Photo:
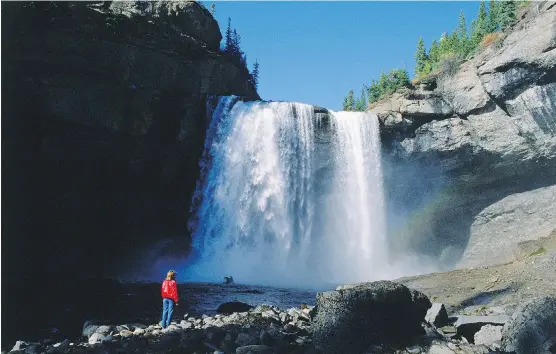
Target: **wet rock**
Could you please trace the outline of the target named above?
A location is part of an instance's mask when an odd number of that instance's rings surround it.
[[[122,330],[124,331],[120,331],[119,334],[122,338],[125,338],[133,336],[133,332],[132,332],[128,330]]]
[[[254,307],[250,305],[242,302],[236,301],[232,301],[234,302],[227,302],[222,304],[218,307],[216,312],[219,313],[230,314],[236,312],[246,312],[252,309]]]
[[[377,282],[358,284],[339,287],[339,290],[320,293],[317,294],[317,312],[311,327],[312,337],[315,348],[325,353],[352,352],[363,351],[371,345],[393,342],[402,343],[412,338],[418,333],[422,333],[421,323],[424,317],[423,305],[413,300],[411,291],[403,285],[388,281],[377,281]]]
[[[190,329],[194,327],[193,323],[188,321],[182,320],[180,324],[181,328],[184,329]]]
[[[86,321],[83,326],[82,332],[82,336],[87,337],[88,337],[94,333],[96,332],[96,331],[100,326],[94,322],[92,321]]]
[[[111,335],[107,335],[102,341],[104,343],[109,343],[115,341],[115,337]]]
[[[425,321],[433,325],[438,328],[439,328],[448,324],[448,315],[444,305],[441,303],[433,303],[429,310],[427,312],[425,317]]]
[[[547,296],[534,299],[524,304],[515,311],[510,321],[503,327],[502,350],[519,354],[530,353],[552,353],[556,352],[556,297],[551,297]]]
[[[123,330],[131,330],[130,326],[126,325],[120,325],[116,326],[116,331],[119,332]]]
[[[129,330],[134,330],[138,328],[141,329],[146,329],[147,327],[146,325],[139,323],[132,323],[127,325]]]
[[[27,342],[21,341],[18,340],[15,344],[14,346],[11,350],[11,352],[14,351],[24,350],[29,344]]]
[[[100,343],[104,340],[106,336],[103,334],[94,332],[88,339],[88,343],[92,345],[92,344],[96,344]]]
[[[474,335],[474,344],[479,345],[486,345],[487,347],[491,347],[495,349],[499,349],[500,347],[502,336],[502,332],[503,326],[485,325]]]
[[[249,345],[247,346],[242,346],[237,348],[236,350],[236,354],[248,354],[252,353],[267,354],[273,354],[277,352],[272,348],[264,345]]]
[[[106,335],[107,335],[113,330],[113,326],[101,325],[95,331],[95,333],[100,333]]]
[[[134,335],[141,335],[145,334],[145,330],[140,328],[136,328],[133,332]]]
[[[454,325],[456,327],[456,331],[457,335],[465,337],[469,342],[473,342],[475,333],[479,331],[483,326],[488,324],[493,325],[504,325],[510,318],[506,315],[500,315],[496,316],[458,316],[458,318]]]

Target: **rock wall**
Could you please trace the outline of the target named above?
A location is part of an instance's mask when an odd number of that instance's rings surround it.
[[[385,179],[388,188],[392,250],[418,249],[447,267],[493,263],[507,260],[517,242],[547,236],[554,228],[556,213],[554,206],[554,186],[556,182],[556,5],[552,2],[531,4],[513,29],[488,48],[484,48],[461,65],[455,74],[441,76],[432,83],[398,93],[371,108],[380,118],[385,149]]]
[[[253,100],[259,98],[246,69],[230,61],[218,51],[221,36],[218,24],[206,9],[191,0],[170,2],[74,2],[27,2],[2,4],[3,126],[5,199],[3,244],[11,255],[2,268],[17,282],[15,274],[44,275],[115,275],[114,264],[134,250],[163,239],[176,241],[164,250],[182,255],[188,251],[187,222],[190,201],[198,174],[198,160],[202,153],[206,122],[206,101],[208,96],[234,94]],[[43,262],[40,267],[35,266],[37,258]],[[138,9],[146,3],[149,9]]]

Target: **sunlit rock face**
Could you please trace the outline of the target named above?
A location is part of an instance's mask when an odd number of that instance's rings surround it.
[[[402,253],[406,249],[420,249],[448,267],[494,263],[508,260],[518,242],[547,236],[555,228],[556,210],[551,203],[556,182],[556,8],[553,3],[540,3],[530,7],[521,20],[499,45],[489,47],[461,66],[456,74],[439,78],[433,87],[406,91],[395,95],[372,109],[380,118],[384,150],[383,158],[387,203],[391,212],[388,224],[391,240]],[[499,210],[500,217],[493,216],[493,210]],[[500,219],[507,219],[507,225],[501,225]],[[535,220],[536,227],[531,227],[531,220]]]

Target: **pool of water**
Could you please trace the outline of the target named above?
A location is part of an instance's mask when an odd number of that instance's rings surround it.
[[[31,340],[38,341],[48,338],[58,341],[67,338],[74,340],[80,337],[84,321],[95,320],[109,324],[121,324],[137,322],[147,324],[153,324],[159,321],[162,304],[160,292],[161,283],[122,283],[111,280],[100,280],[96,279],[70,284],[65,288],[60,285],[56,285],[37,293],[36,301],[18,313],[13,326],[2,326],[2,347],[10,349],[17,340]],[[178,287],[180,302],[174,313],[174,319],[181,319],[186,314],[197,316],[204,314],[214,315],[219,305],[225,302],[237,300],[255,306],[259,304],[273,305],[281,308],[298,307],[302,304],[314,305],[316,291],[274,287],[235,284],[193,283],[179,283]]]

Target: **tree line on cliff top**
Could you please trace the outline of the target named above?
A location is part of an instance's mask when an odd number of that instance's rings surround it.
[[[481,48],[484,48],[499,42],[499,35],[515,23],[517,8],[527,3],[526,1],[515,2],[511,1],[499,1],[491,0],[487,6],[484,1],[480,3],[478,15],[471,23],[471,30],[468,31],[464,14],[460,11],[458,26],[451,34],[444,33],[438,40],[433,40],[428,50],[422,37],[419,38],[415,55],[415,68],[414,79],[410,81],[409,73],[403,68],[393,69],[386,73],[382,72],[378,80],[372,79],[370,85],[364,85],[356,98],[354,90],[350,90],[343,100],[343,111],[365,111],[369,105],[377,102],[384,97],[390,95],[401,88],[410,86],[444,74],[454,74],[460,63]]]

